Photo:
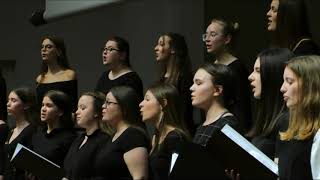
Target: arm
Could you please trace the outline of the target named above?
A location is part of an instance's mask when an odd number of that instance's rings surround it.
[[[125,153],[123,157],[126,164],[133,179],[148,179],[148,153],[146,148],[142,147],[137,147]]]

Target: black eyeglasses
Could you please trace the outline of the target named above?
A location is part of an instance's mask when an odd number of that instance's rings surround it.
[[[107,106],[110,106],[111,104],[115,104],[115,105],[119,103],[115,102],[114,102],[107,100],[103,103]]]
[[[111,47],[104,47],[103,50],[104,51],[110,52],[115,51],[119,51],[121,50]]]

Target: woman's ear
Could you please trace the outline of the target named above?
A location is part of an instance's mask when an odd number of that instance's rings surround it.
[[[232,40],[232,36],[231,35],[227,35],[225,38],[225,43],[223,44],[227,45],[230,44],[231,40]]]
[[[161,110],[165,107],[167,106],[167,99],[163,98],[160,106],[161,106]]]
[[[223,86],[221,85],[214,85],[214,91],[213,95],[216,96],[221,96],[223,93]]]

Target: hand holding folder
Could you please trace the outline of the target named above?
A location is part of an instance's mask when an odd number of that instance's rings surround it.
[[[213,154],[216,159],[220,162],[224,168],[230,170],[234,170],[234,174],[239,173],[242,180],[249,179],[255,179],[264,180],[262,179],[270,180],[278,178],[278,165],[275,163],[268,157],[251,143],[231,127],[227,123],[221,130],[221,131],[214,135],[211,140],[207,146]]]
[[[15,151],[11,159],[11,163],[13,163],[15,167],[19,168],[28,172],[32,174],[41,179],[46,179],[51,180],[62,179],[64,173],[62,168],[49,160],[33,151],[22,145],[18,143],[16,147]]]

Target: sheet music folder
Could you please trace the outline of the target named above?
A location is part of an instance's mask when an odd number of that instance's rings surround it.
[[[219,132],[212,137],[212,139],[207,146],[210,152],[214,152],[215,156],[225,169],[233,169],[240,173],[240,179],[251,179],[270,180],[277,179],[278,175],[278,165],[275,163],[268,157],[251,143],[231,127],[227,123]]]
[[[56,164],[47,159],[31,150],[24,146],[18,143],[15,149],[13,156],[12,155],[11,161],[15,166],[28,172],[41,179],[47,179],[52,180],[59,179],[61,180],[64,175],[64,172],[62,168]]]
[[[232,128],[226,124],[222,129],[212,136],[206,147],[191,143],[184,144],[179,151],[174,155],[179,154],[175,161],[171,162],[175,164],[171,164],[172,170],[169,176],[172,179],[225,179],[225,169],[233,169],[240,173],[240,180],[275,180],[278,176],[278,165],[275,163],[258,149]]]

